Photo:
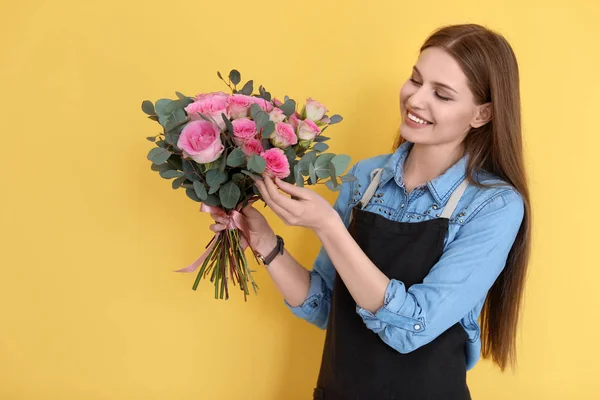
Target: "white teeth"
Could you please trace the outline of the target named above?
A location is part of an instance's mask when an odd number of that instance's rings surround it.
[[[408,118],[415,122],[426,125],[428,122],[421,119],[413,115],[412,113],[408,112]]]

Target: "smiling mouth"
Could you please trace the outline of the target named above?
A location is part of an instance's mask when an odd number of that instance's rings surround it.
[[[432,122],[425,120],[414,114],[410,111],[407,111],[407,118],[414,122],[423,125],[428,125],[432,124]]]

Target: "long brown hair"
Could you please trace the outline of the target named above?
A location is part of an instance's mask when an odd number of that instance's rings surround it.
[[[523,158],[518,65],[513,50],[503,36],[477,24],[443,26],[427,38],[420,51],[433,46],[443,49],[457,61],[467,78],[477,104],[492,103],[492,120],[478,129],[472,128],[464,140],[465,152],[469,154],[467,177],[470,183],[480,187],[485,186],[475,179],[475,171],[482,169],[495,175],[512,185],[520,194],[524,202],[525,214],[517,236],[509,253],[505,267],[489,291],[481,313],[482,335],[482,354],[484,358],[491,358],[503,372],[509,363],[514,370],[516,363],[516,337],[531,246],[531,215],[529,191]],[[395,151],[405,140],[399,132],[394,144]]]

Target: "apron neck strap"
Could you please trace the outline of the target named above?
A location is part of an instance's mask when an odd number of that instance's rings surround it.
[[[370,173],[371,180],[360,201],[359,201],[361,209],[364,209],[375,193],[380,183],[383,170],[383,168],[376,168]],[[455,189],[447,203],[441,215],[442,218],[450,218],[457,206],[459,201],[468,185],[468,180],[464,179],[462,183]]]

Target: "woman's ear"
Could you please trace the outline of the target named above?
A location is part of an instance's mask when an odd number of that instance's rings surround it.
[[[478,128],[484,125],[490,121],[492,117],[492,104],[489,102],[478,106],[477,113],[471,123],[472,128]]]

